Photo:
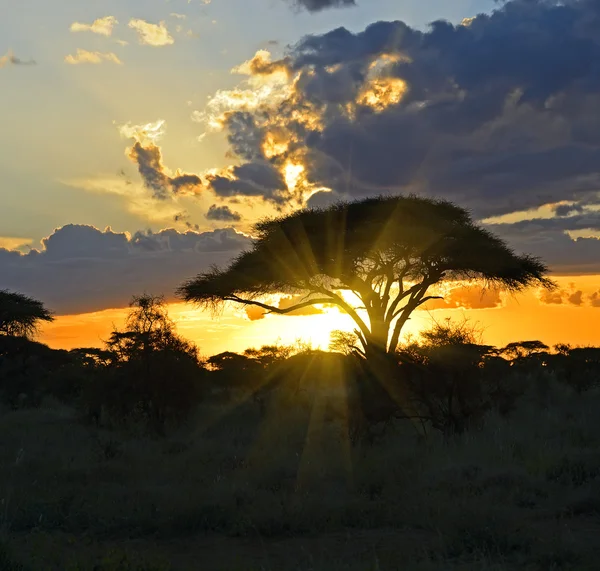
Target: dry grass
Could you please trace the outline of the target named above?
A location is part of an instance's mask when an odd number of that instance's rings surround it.
[[[350,448],[341,425],[326,420],[327,403],[318,395],[305,395],[303,408],[284,390],[273,397],[264,418],[252,401],[236,406],[202,405],[188,426],[159,441],[133,434],[94,430],[81,425],[68,409],[47,402],[43,409],[0,413],[0,526],[12,554],[0,548],[0,571],[28,570],[116,571],[211,570],[396,570],[590,570],[599,568],[600,504],[600,394],[575,395],[556,383],[530,391],[510,419],[491,416],[483,429],[448,442],[432,433],[426,442],[418,441],[412,427],[400,420],[373,446]]]

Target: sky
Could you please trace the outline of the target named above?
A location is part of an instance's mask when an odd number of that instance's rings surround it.
[[[144,292],[165,295],[181,332],[198,342],[205,353],[303,337],[325,346],[330,331],[350,324],[342,314],[320,307],[311,315],[261,318],[232,307],[217,320],[175,300],[174,289],[213,264],[222,266],[251,244],[252,224],[263,217],[288,213],[300,208],[388,193],[443,197],[469,209],[474,217],[516,249],[545,259],[561,287],[551,295],[537,290],[512,298],[500,293],[483,295],[471,285],[449,289],[443,304],[424,311],[410,323],[409,333],[444,316],[466,316],[482,325],[487,343],[536,338],[547,342],[600,343],[600,63],[600,8],[594,0],[543,1],[427,0],[109,0],[101,3],[72,0],[0,0],[0,287],[36,296],[58,315],[55,323],[43,329],[41,339],[58,348],[100,344],[112,327],[121,323],[130,296]]]

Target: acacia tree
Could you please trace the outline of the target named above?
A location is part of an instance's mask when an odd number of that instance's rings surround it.
[[[334,304],[351,316],[357,326],[355,331],[368,359],[396,351],[402,329],[416,308],[437,297],[428,293],[433,285],[443,280],[479,279],[487,287],[498,287],[515,292],[534,285],[550,288],[555,286],[546,276],[547,268],[541,261],[528,255],[518,255],[500,239],[474,222],[466,210],[447,201],[410,196],[391,196],[339,203],[327,208],[302,210],[290,215],[262,221],[255,225],[253,249],[240,254],[226,270],[215,267],[183,284],[178,291],[184,299],[217,312],[226,301],[257,306],[270,313],[284,314],[316,304]],[[303,295],[297,303],[283,309],[264,301],[266,296],[276,293]],[[343,292],[351,292],[361,301],[358,306],[350,303]]]
[[[31,338],[37,331],[39,325],[41,321],[50,322],[54,320],[51,312],[45,308],[42,302],[27,296],[23,294],[6,290],[0,290],[0,335]]]

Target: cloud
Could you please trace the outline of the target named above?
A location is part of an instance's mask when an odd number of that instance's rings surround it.
[[[571,282],[568,289],[563,288],[552,291],[538,289],[537,295],[541,303],[553,305],[573,305],[579,307],[584,305],[584,294],[582,290],[576,289],[575,284]],[[594,296],[585,296],[590,298]],[[594,305],[591,302],[590,305]]]
[[[96,20],[91,24],[75,22],[70,26],[70,31],[75,32],[82,32],[87,31],[106,36],[111,36],[113,29],[118,23],[117,19],[113,16],[107,16]]]
[[[576,288],[574,283],[570,283],[568,288],[562,288],[551,291],[543,290],[538,290],[537,294],[539,300],[543,303],[551,305],[574,305],[577,307],[581,307],[587,305],[594,307],[595,297],[594,293],[585,296],[582,290]]]
[[[129,23],[129,27],[135,30],[138,34],[139,43],[144,45],[157,46],[164,46],[174,44],[174,39],[169,33],[164,21],[162,21],[158,24],[153,24],[140,19],[131,19]]]
[[[14,250],[21,249],[31,245],[33,242],[33,240],[29,238],[20,237],[4,236],[0,236],[0,249]]]
[[[239,213],[232,211],[227,205],[221,206],[217,206],[216,204],[212,204],[206,214],[206,218],[210,220],[217,221],[228,221],[237,222],[241,220],[241,216]]]
[[[83,64],[83,63],[98,64],[105,62],[111,62],[120,65],[123,63],[118,57],[117,55],[112,52],[105,53],[99,52],[92,52],[78,48],[75,55],[67,55],[65,58],[65,62],[72,65]]]
[[[162,163],[162,153],[160,148],[156,143],[163,136],[166,125],[164,119],[156,122],[143,125],[133,125],[129,123],[119,127],[119,131],[123,137],[135,140],[134,145],[126,151],[127,156],[138,166],[138,170],[146,188],[152,191],[154,197],[161,200],[165,200],[173,195],[182,194],[198,194],[202,189],[202,180],[198,175],[184,173],[178,169],[174,174]]]
[[[356,6],[356,0],[290,0],[293,5],[311,12],[318,12],[325,9],[332,8],[338,8]]]
[[[596,308],[600,308],[600,291],[599,291],[592,293],[589,297],[589,302],[592,307]]]
[[[138,165],[138,169],[146,187],[153,192],[154,197],[160,199],[165,199],[174,194],[179,194],[183,193],[187,194],[200,192],[202,185],[200,177],[194,174],[187,174],[177,170],[174,176],[170,176],[162,161],[161,147],[151,144],[145,147],[140,142],[136,142],[128,153],[129,158]]]
[[[287,59],[272,61],[271,53],[267,50],[259,50],[253,58],[233,68],[231,73],[234,73],[251,76],[264,76],[272,75],[276,73],[282,73],[287,76],[290,72],[289,63]]]
[[[10,49],[6,54],[0,57],[0,69],[8,65],[15,65],[19,66],[24,65],[26,66],[31,65],[36,65],[36,62],[33,60],[23,60],[15,56],[14,52]]]
[[[206,177],[208,185],[218,196],[224,197],[247,196],[258,196],[276,203],[281,203],[285,201],[286,182],[281,172],[267,161],[260,161],[231,167],[220,174],[211,174]]]
[[[442,299],[438,299],[432,300],[421,306],[421,310],[453,309],[489,309],[503,306],[503,301],[500,290],[494,289],[485,289],[480,285],[449,284],[446,290],[437,294],[442,296]]]
[[[491,14],[481,14],[460,25],[439,21],[422,31],[402,22],[377,22],[356,33],[343,28],[304,37],[277,61],[262,51],[236,69],[251,75],[236,89],[218,92],[195,119],[226,131],[232,154],[247,164],[268,162],[282,173],[290,161],[304,166],[303,201],[321,188],[333,189],[340,198],[359,198],[385,193],[415,192],[423,195],[442,196],[469,208],[478,219],[554,204],[600,204],[600,66],[600,38],[596,32],[600,17],[600,4],[593,0],[550,2],[542,0],[516,0],[500,3]],[[562,206],[556,212],[561,216],[578,213]],[[570,244],[578,250],[593,247],[589,242]],[[297,196],[284,194],[282,200],[295,200]]]
[[[146,291],[157,294],[164,293],[170,301],[174,299],[174,291],[183,281],[215,264],[222,265],[250,246],[250,239],[230,228],[201,233],[188,231],[184,233],[169,229],[158,232],[138,232],[133,235],[115,232],[108,228],[102,231],[91,226],[68,225],[54,231],[50,236],[42,241],[43,247],[27,254],[0,248],[0,288],[20,291],[40,299],[59,314],[81,313],[126,306],[131,296]]]
[[[600,211],[588,211],[583,214],[565,217],[525,220],[511,224],[487,224],[489,229],[504,239],[516,250],[528,252],[533,255],[542,258],[557,274],[587,274],[600,272],[600,239],[594,236],[600,234]],[[583,231],[589,231],[590,236],[576,236]]]

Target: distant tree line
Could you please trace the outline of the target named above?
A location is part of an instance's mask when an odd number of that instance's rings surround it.
[[[307,390],[327,391],[345,384],[351,397],[348,401],[347,419],[351,438],[370,437],[376,427],[396,418],[409,418],[426,432],[430,428],[450,435],[476,428],[490,410],[508,416],[529,386],[542,385],[553,377],[580,393],[600,387],[600,348],[557,345],[552,349],[539,341],[518,341],[501,348],[482,344],[478,331],[468,322],[443,321],[400,345],[394,355],[394,367],[389,378],[376,378],[351,333],[333,332],[329,353],[302,346],[269,345],[239,353],[227,351],[207,358],[200,357],[197,347],[177,334],[162,297],[143,295],[132,298],[124,329],[113,331],[102,348],[80,348],[69,351],[52,349],[30,338],[38,323],[34,317],[27,318],[28,330],[7,326],[0,335],[0,399],[12,409],[38,407],[48,395],[78,409],[84,422],[109,427],[139,425],[159,436],[186,420],[199,403],[253,403],[262,417],[267,413],[270,401],[277,390],[284,386],[290,396],[286,406],[310,406]],[[46,321],[50,314],[38,303],[29,305],[33,314]],[[20,308],[13,315],[5,311],[3,320],[22,319],[24,304],[15,304]],[[2,292],[0,297],[9,296],[12,304],[21,294]]]

